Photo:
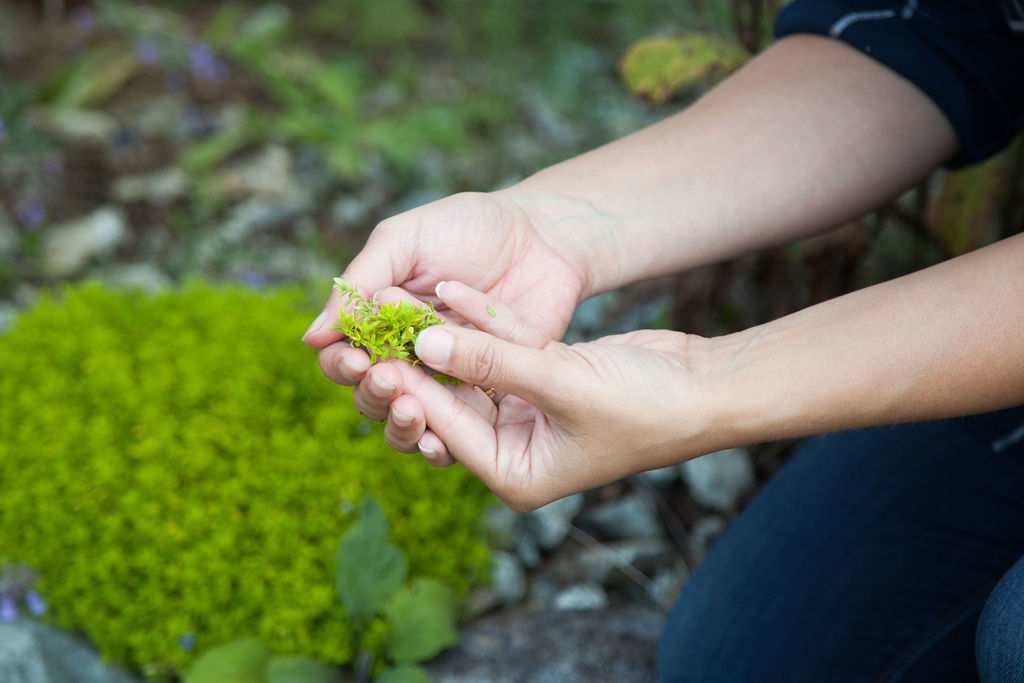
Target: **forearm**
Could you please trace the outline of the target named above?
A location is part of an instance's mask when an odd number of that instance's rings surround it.
[[[1024,234],[913,274],[840,297],[761,326],[710,342],[713,389],[708,405],[713,414],[707,425],[729,443],[746,443],[883,424],[950,417],[1024,404]]]
[[[798,238],[856,217],[908,188],[954,152],[957,143],[949,124],[932,102],[912,84],[841,42],[810,36],[794,36],[780,41],[683,112],[625,138],[544,170],[505,191],[543,218],[550,241],[576,256],[588,277],[587,296],[631,282],[725,259],[746,251]]]

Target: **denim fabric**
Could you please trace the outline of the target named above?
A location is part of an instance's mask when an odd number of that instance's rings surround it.
[[[659,649],[658,673],[662,681],[696,681],[716,683],[767,681],[887,681],[943,683],[978,680],[978,668],[1000,681],[1024,681],[1004,674],[1024,670],[1021,623],[1024,612],[1024,570],[1018,562],[1024,551],[1024,407],[976,417],[833,434],[809,439],[722,536],[683,591],[666,624]],[[984,607],[985,617],[976,640],[979,617]]]
[[[1003,578],[990,596],[982,613],[977,630],[976,652],[981,683],[1004,683],[1012,681],[1024,681],[1024,558],[1021,558]]]

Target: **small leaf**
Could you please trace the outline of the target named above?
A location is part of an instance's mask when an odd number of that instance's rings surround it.
[[[487,307],[487,311],[490,316],[496,319],[497,315],[497,314],[495,310],[492,306],[488,305]]]
[[[433,679],[425,669],[417,666],[400,666],[395,668],[385,670],[379,674],[373,679],[375,683],[432,683]]]
[[[387,541],[387,522],[379,506],[373,499],[367,498],[361,506],[359,518],[343,533],[335,561],[335,584],[341,602],[354,620],[364,623],[383,608],[386,601],[406,581],[407,561],[401,550]]]
[[[334,668],[309,657],[296,655],[294,656],[278,656],[271,659],[266,668],[266,677],[267,683],[334,683],[340,679],[338,673]]]
[[[708,35],[694,33],[675,38],[659,37],[642,39],[632,44],[620,61],[619,68],[626,85],[633,94],[657,103],[665,102],[686,85],[706,77],[715,72],[726,74],[738,68],[749,59],[750,54],[736,43]]]
[[[184,683],[266,683],[265,671],[271,652],[263,642],[255,638],[248,638],[235,640],[207,651],[197,659],[185,677]]]
[[[427,660],[458,642],[455,601],[450,589],[443,582],[428,578],[421,578],[399,591],[388,601],[385,612],[392,626],[388,655],[398,663],[408,663]]]

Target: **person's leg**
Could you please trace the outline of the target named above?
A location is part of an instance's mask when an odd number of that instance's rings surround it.
[[[977,629],[976,652],[981,683],[1004,683],[1008,681],[1024,681],[1024,557],[1022,557],[1001,580],[989,598],[982,612]]]
[[[1024,421],[1024,407],[1009,411],[959,420],[897,426],[823,436],[809,440],[728,529],[693,576],[667,620],[659,649],[659,677],[664,681],[927,681],[931,682],[975,680],[974,635],[978,616],[990,592],[1009,567],[1024,553],[1024,439],[1010,438]]]

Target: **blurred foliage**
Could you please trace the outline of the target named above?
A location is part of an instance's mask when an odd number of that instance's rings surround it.
[[[724,76],[741,67],[751,55],[734,42],[703,34],[691,34],[680,37],[657,37],[642,39],[632,44],[620,61],[619,68],[626,85],[634,95],[658,103],[665,102],[685,87],[712,74]]]
[[[217,288],[195,282],[179,292],[151,295],[82,285],[41,300],[0,341],[0,546],[11,560],[29,564],[43,576],[38,588],[52,605],[51,616],[60,626],[85,633],[105,656],[153,676],[182,670],[199,650],[243,636],[258,637],[277,652],[312,656],[329,663],[347,662],[359,646],[349,618],[333,592],[332,563],[340,534],[353,520],[349,512],[369,492],[379,500],[391,524],[390,536],[408,559],[410,577],[435,576],[460,594],[489,571],[489,555],[479,521],[481,511],[494,500],[478,480],[461,469],[437,470],[385,446],[380,427],[361,418],[345,391],[324,380],[311,353],[295,353],[299,337],[315,310],[297,290],[258,293],[240,288]]]

